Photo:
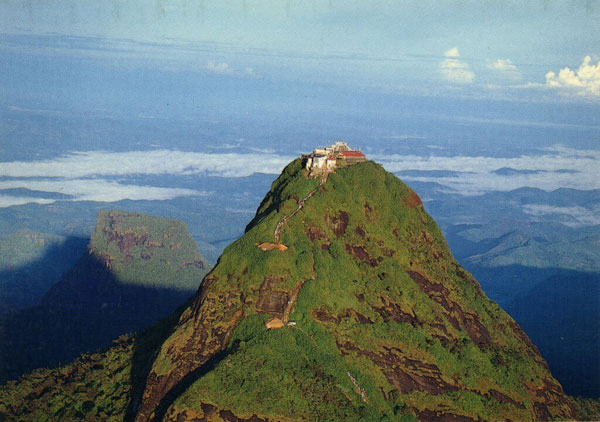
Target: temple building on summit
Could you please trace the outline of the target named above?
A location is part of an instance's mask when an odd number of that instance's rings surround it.
[[[367,161],[365,155],[360,151],[351,149],[346,142],[338,141],[327,147],[318,147],[311,153],[304,156],[305,160],[305,166],[311,174],[318,174],[329,171],[333,171],[339,167],[343,167],[362,162]]]

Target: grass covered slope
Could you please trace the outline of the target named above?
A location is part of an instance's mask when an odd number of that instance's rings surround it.
[[[21,422],[41,421],[82,422],[119,422],[132,420],[133,398],[140,396],[136,392],[143,388],[149,367],[147,365],[158,347],[173,328],[186,305],[182,305],[170,315],[135,335],[123,335],[113,342],[110,348],[92,353],[85,353],[69,364],[53,369],[37,369],[15,381],[10,381],[0,387],[0,421]]]
[[[319,179],[307,179],[300,159],[293,161],[275,181],[244,236],[228,247],[206,279],[192,306],[185,310],[171,335],[163,343],[150,371],[137,413],[137,420],[251,420],[255,421],[328,420],[445,420],[449,421],[574,419],[572,406],[535,347],[515,322],[483,293],[478,283],[455,262],[435,222],[425,213],[418,195],[372,161],[337,170],[323,185]],[[266,324],[275,321],[284,327],[267,331]],[[261,246],[280,243],[271,249]],[[279,224],[280,240],[275,234]]]

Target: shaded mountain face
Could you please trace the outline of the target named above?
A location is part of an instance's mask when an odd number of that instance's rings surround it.
[[[478,283],[455,262],[435,222],[425,213],[418,195],[372,161],[338,170],[326,179],[307,178],[300,159],[291,163],[273,185],[243,236],[227,248],[160,348],[138,393],[133,392],[132,409],[137,421],[220,420],[284,421],[295,420],[442,420],[446,421],[574,419],[572,406],[536,348],[513,320],[483,294]]]
[[[50,369],[38,369],[16,381],[12,381],[0,386],[0,421],[74,421],[97,422],[122,422],[128,404],[131,390],[131,365],[133,358],[134,339],[130,338],[120,338],[110,349],[92,354],[84,354],[72,363],[61,367]]]
[[[598,309],[600,309],[600,274],[563,271],[541,282],[525,296],[508,305],[507,309],[520,323],[543,353],[554,375],[570,394],[589,397],[600,397],[600,366],[598,352],[600,348],[600,321],[598,317]]]
[[[569,395],[600,397],[600,356],[599,352],[600,326],[598,315],[600,295],[600,227],[568,227],[562,224],[544,222],[530,223],[506,213],[506,219],[475,225],[447,226],[445,232],[446,238],[455,256],[479,281],[487,295],[508,311],[533,340],[550,366],[552,373],[560,382]],[[543,193],[556,201],[561,199],[558,194],[564,194],[563,200],[578,199],[569,206],[582,208],[584,204],[590,210],[597,199],[597,192],[592,191],[577,198],[570,191]],[[538,192],[534,191],[532,197],[536,198]],[[517,215],[520,206],[515,205]],[[513,197],[519,198],[518,191]],[[520,198],[531,201],[530,197]],[[469,203],[466,208],[472,210]]]
[[[89,239],[62,236],[32,231],[27,229],[23,229],[5,236],[0,237],[0,315],[9,312],[39,304],[52,285],[61,279],[62,274],[73,266],[85,251]]]
[[[138,331],[166,316],[192,296],[204,276],[210,268],[199,253],[184,224],[180,221],[118,211],[104,211],[99,213],[96,229],[85,254],[44,297],[40,305],[4,315],[0,320],[0,381],[15,378],[35,368],[53,366],[70,361],[82,353],[108,346],[119,335]]]

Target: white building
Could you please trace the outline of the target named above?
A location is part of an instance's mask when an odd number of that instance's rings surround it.
[[[312,158],[312,167],[320,168],[321,169],[326,167],[326,161],[328,156],[324,154],[325,155],[318,155],[314,154]]]
[[[346,142],[341,141],[337,141],[333,144],[326,147],[318,147],[310,154],[306,156],[306,169],[319,172],[324,171],[332,171],[339,166],[343,166],[366,160],[360,151],[353,151]]]

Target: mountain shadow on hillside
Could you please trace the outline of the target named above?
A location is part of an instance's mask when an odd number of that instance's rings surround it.
[[[568,394],[596,398],[600,396],[600,357],[597,352],[600,348],[600,321],[597,316],[600,308],[600,273],[575,271],[559,268],[539,268],[516,265],[493,267],[472,265],[464,265],[477,279],[488,296],[502,306],[519,324],[538,347],[546,360],[553,374],[561,383]]]
[[[193,294],[195,290],[179,290],[127,284],[123,284],[105,264],[94,255],[85,255],[77,263],[45,297],[40,305],[6,314],[0,320],[0,382],[15,378],[38,367],[52,367],[69,362],[82,353],[109,346],[113,340],[123,334],[138,331],[166,316],[182,304]]]
[[[525,295],[517,298],[505,308],[521,326],[540,350],[547,362],[555,378],[559,380],[568,394],[596,398],[600,397],[600,323],[597,312],[600,307],[600,274],[562,270],[556,270],[554,274],[540,282]]]
[[[464,264],[466,269],[474,275],[481,284],[483,289],[489,297],[503,307],[506,307],[514,301],[527,295],[532,289],[545,280],[558,274],[568,274],[569,272],[578,273],[575,271],[548,267],[542,268],[523,266],[525,265],[511,265],[490,267],[471,264]]]
[[[28,256],[33,254],[31,245],[23,245],[23,237],[39,237],[41,241],[35,244],[35,248],[45,248],[41,255],[24,265],[18,265],[8,262],[4,262],[4,266],[0,273],[0,315],[20,309],[40,304],[41,300],[54,284],[60,280],[62,275],[72,267],[86,250],[89,239],[77,237],[67,237],[60,241],[61,236],[47,235],[27,230],[15,233],[10,237],[18,239],[10,239],[10,243],[6,242],[6,247],[10,247],[12,255]],[[48,243],[47,237],[58,238],[49,245],[44,247],[44,243]]]

